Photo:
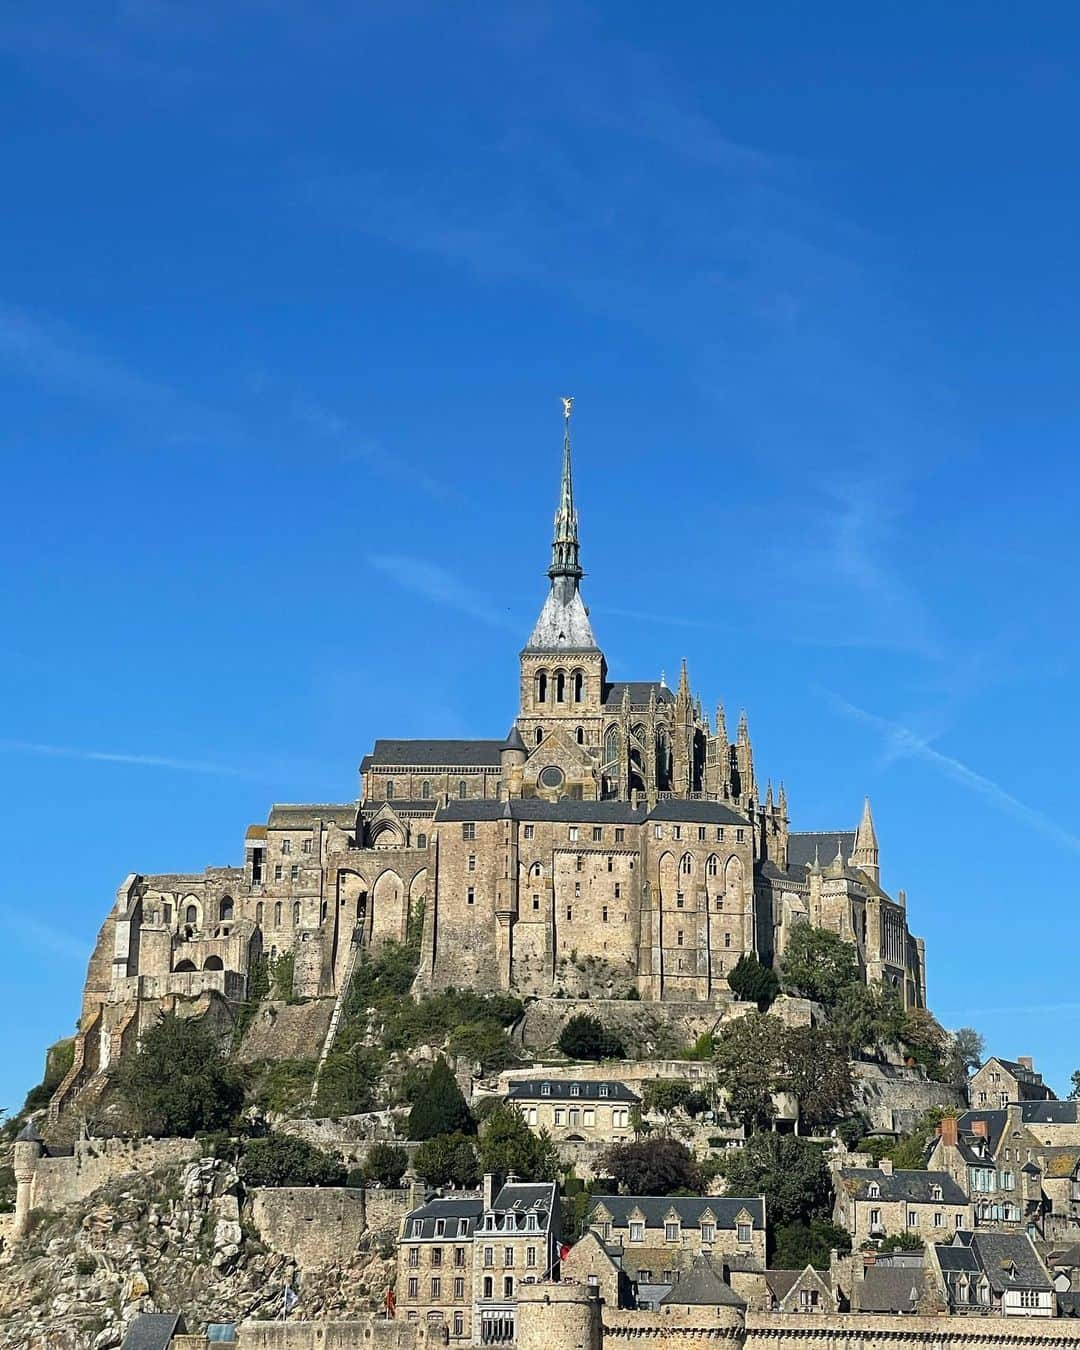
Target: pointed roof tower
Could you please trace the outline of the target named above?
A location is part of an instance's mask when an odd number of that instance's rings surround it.
[[[878,841],[872,815],[869,797],[865,797],[862,816],[855,837],[851,858],[852,865],[864,872],[875,882],[879,883],[880,878]]]
[[[564,432],[562,469],[559,502],[554,521],[551,564],[548,570],[551,590],[526,646],[526,651],[597,651],[597,646],[579,589],[582,575],[577,515],[573,495],[570,428],[573,398],[564,398]]]

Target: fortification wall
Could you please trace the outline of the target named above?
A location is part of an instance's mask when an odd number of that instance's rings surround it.
[[[245,1322],[238,1329],[238,1350],[359,1350],[363,1347],[374,1347],[378,1350],[410,1350],[428,1343],[425,1326],[377,1316],[345,1322]]]
[[[1025,1347],[1058,1347],[1062,1350],[1075,1350],[1080,1344],[1080,1320],[1068,1318],[984,1317],[842,1314],[808,1316],[747,1313],[744,1350],[802,1350],[812,1344],[830,1350],[848,1346],[853,1350],[900,1350],[913,1345],[951,1350],[1021,1350]]]
[[[264,1001],[244,1035],[235,1057],[239,1062],[249,1063],[265,1060],[295,1059],[310,1060],[317,1058],[325,1039],[334,1005],[334,998],[319,998],[300,1004],[289,1004],[278,1000]]]
[[[629,1052],[638,1052],[655,1057],[674,1054],[717,1026],[725,1005],[694,1002],[660,1002],[608,999],[565,999],[541,998],[529,1003],[518,1029],[523,1045],[529,1049],[544,1050],[554,1046],[562,1029],[572,1016],[582,1013],[598,1018],[607,1029],[625,1032]]]
[[[29,1209],[60,1210],[86,1197],[111,1180],[134,1173],[146,1173],[161,1167],[182,1165],[201,1156],[197,1141],[182,1139],[107,1140],[76,1140],[72,1156],[40,1157],[35,1164],[29,1202]]]
[[[872,1063],[856,1063],[854,1067],[856,1083],[856,1107],[866,1116],[872,1130],[897,1133],[909,1132],[925,1112],[934,1106],[963,1110],[966,1106],[963,1093],[949,1085],[925,1079],[917,1069]]]
[[[383,1239],[396,1237],[402,1218],[409,1208],[409,1191],[401,1189],[378,1189],[281,1187],[277,1188],[255,1188],[249,1194],[252,1221],[269,1247],[295,1259],[303,1268],[310,1269],[348,1263],[359,1249],[368,1248]]]

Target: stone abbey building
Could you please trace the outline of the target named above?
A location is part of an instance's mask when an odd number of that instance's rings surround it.
[[[75,1065],[53,1102],[56,1110],[128,1047],[159,1010],[187,999],[227,1007],[244,999],[251,962],[260,954],[294,954],[296,995],[333,998],[344,988],[361,949],[418,934],[421,948],[419,987],[464,986],[538,996],[639,994],[645,1000],[718,1001],[729,997],[726,975],[746,951],[769,961],[781,953],[792,924],[806,920],[841,933],[855,944],[867,980],[893,986],[908,1006],[925,1006],[924,946],[908,930],[904,893],[893,899],[880,886],[878,845],[868,802],[856,831],[791,832],[786,792],[761,791],[745,714],[730,740],[722,706],[711,720],[690,685],[685,662],[674,690],[661,680],[612,680],[583,600],[567,415],[547,596],[521,656],[517,714],[504,740],[378,740],[360,765],[360,798],[344,804],[278,805],[245,835],[243,866],[189,875],[128,875],[89,961]]]

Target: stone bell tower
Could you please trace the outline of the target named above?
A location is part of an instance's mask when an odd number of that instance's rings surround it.
[[[554,521],[551,562],[548,571],[550,590],[530,638],[520,655],[520,695],[517,725],[528,752],[558,731],[578,745],[595,749],[600,743],[601,714],[606,680],[606,661],[596,642],[579,588],[582,575],[577,515],[573,493],[570,429],[572,399],[566,398],[564,403],[564,432],[562,470],[559,502]]]

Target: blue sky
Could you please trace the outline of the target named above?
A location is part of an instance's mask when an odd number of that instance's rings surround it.
[[[931,1004],[946,1025],[976,1024],[998,1054],[1031,1053],[1059,1092],[1080,1060],[1076,969],[1077,500],[1080,23],[1072,6],[881,6],[430,5],[129,3],[6,7],[0,15],[0,111],[5,129],[0,260],[0,436],[6,516],[0,539],[0,792],[8,840],[0,912],[6,937],[0,1105],[15,1107],[40,1074],[44,1045],[73,1028],[88,949],[124,875],[239,862],[244,828],[277,800],[349,800],[360,758],[376,735],[502,735],[514,714],[517,652],[541,604],[560,449],[560,394],[576,395],[576,470],[588,602],[614,677],[652,678],[684,657],[707,706],[747,707],[761,775],[787,781],[794,828],[854,827],[866,791],[875,806],[886,886],[907,888],[912,926],[928,940]]]

